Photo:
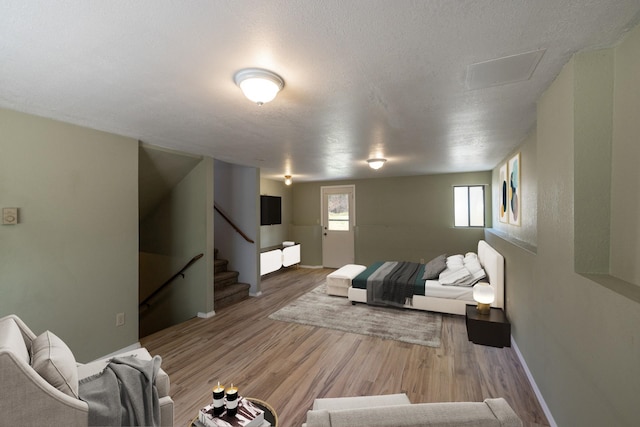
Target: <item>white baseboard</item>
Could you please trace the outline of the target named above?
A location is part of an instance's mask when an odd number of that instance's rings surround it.
[[[315,266],[307,265],[299,265],[300,268],[314,269],[318,269],[325,268],[321,265],[313,265]]]
[[[523,367],[536,396],[551,427],[558,427],[545,401],[543,396],[536,383],[527,365],[525,360],[516,343],[512,335],[511,339],[512,347],[513,347],[520,362]]]
[[[215,311],[211,311],[206,313],[200,312],[198,312],[197,315],[198,318],[202,318],[206,319],[215,316]]]
[[[259,297],[263,294],[262,293],[260,290],[259,292],[255,293],[250,292],[249,296],[252,297]]]

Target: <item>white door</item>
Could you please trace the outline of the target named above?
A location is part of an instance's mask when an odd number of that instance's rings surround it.
[[[322,205],[322,220],[323,234],[322,238],[323,262],[323,266],[331,268],[338,268],[348,264],[353,264],[355,259],[354,239],[355,211],[355,187],[351,185],[349,186],[339,186],[321,187]]]

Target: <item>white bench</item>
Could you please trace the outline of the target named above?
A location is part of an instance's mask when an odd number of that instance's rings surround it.
[[[348,290],[352,282],[351,280],[367,268],[363,265],[347,264],[327,276],[326,282],[327,286],[327,294],[346,297],[348,296]]]

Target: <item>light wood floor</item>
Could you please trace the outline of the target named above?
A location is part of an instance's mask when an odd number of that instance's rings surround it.
[[[268,315],[320,284],[332,270],[322,269],[289,269],[262,279],[262,297],[249,299],[228,308],[220,310],[210,319],[195,318],[141,339],[141,343],[153,354],[159,354],[163,359],[162,367],[171,378],[171,394],[175,404],[175,426],[187,426],[201,408],[211,401],[211,388],[219,381],[227,386],[232,382],[239,387],[241,395],[258,398],[271,404],[279,414],[279,427],[301,426],[315,398],[398,393],[406,392],[412,402],[480,401],[488,397],[504,397],[527,426],[549,425],[512,347],[501,349],[476,345],[467,341],[464,316],[443,315],[441,348],[432,348],[326,329],[271,320]]]

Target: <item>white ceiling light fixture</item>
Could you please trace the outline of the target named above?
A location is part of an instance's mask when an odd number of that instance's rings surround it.
[[[377,170],[381,168],[387,160],[383,158],[372,158],[367,160],[367,164],[368,163],[370,168]]]
[[[290,175],[285,175],[284,178],[284,184],[288,186],[292,184],[292,176]]]
[[[241,89],[246,97],[253,102],[260,106],[273,100],[277,94],[284,86],[284,82],[282,78],[276,74],[267,70],[255,68],[248,68],[238,71],[234,76],[234,81]]]

